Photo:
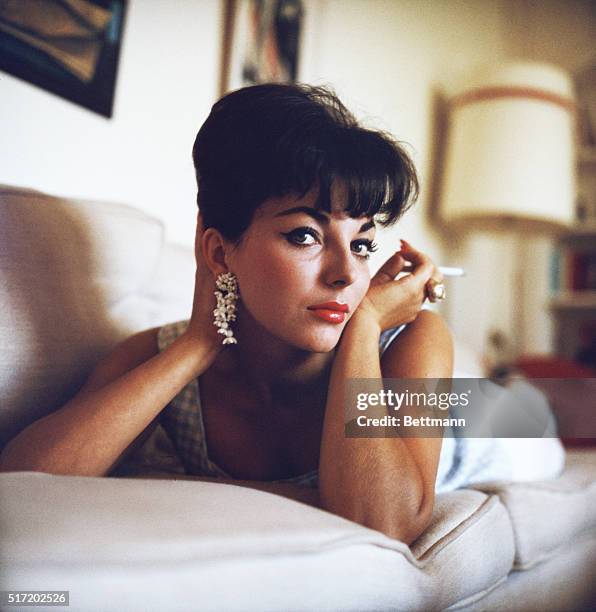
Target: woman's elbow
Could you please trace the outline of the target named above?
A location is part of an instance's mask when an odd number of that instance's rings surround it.
[[[19,447],[13,448],[10,443],[0,452],[0,473],[5,472],[44,472],[51,473],[52,470],[39,459],[21,452]]]
[[[404,514],[387,522],[379,531],[391,538],[398,540],[409,546],[418,539],[418,538],[427,528],[431,521],[432,515],[432,511],[425,510],[416,514]]]
[[[352,519],[362,525],[380,532],[393,539],[397,539],[409,545],[415,541],[426,529],[431,521],[434,508],[434,495],[429,496],[417,493],[409,496],[402,496],[401,501],[397,505],[395,499],[387,500],[380,504],[375,505],[376,511],[367,513],[358,512]]]
[[[43,471],[28,462],[24,461],[11,451],[9,443],[2,451],[0,454],[0,473],[8,472],[27,471]]]

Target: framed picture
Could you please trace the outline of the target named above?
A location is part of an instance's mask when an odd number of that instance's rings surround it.
[[[41,88],[89,109],[106,117],[111,117],[112,113],[118,63],[124,25],[127,0],[20,0],[16,2],[0,2],[0,69]]]
[[[293,82],[297,79],[300,47],[300,40],[304,11],[303,0],[224,0],[224,27],[222,61],[222,67],[220,77],[220,95],[243,86],[267,82]]]

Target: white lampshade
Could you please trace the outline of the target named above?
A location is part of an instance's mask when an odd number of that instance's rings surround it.
[[[486,67],[477,71],[449,101],[449,131],[440,211],[442,219],[446,222],[480,219],[536,221],[551,226],[565,226],[572,222],[574,215],[575,185],[574,158],[574,101],[572,80],[560,68],[541,63],[518,61]]]

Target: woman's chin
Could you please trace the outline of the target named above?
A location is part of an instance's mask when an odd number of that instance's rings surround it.
[[[340,329],[316,330],[304,335],[300,338],[293,339],[292,343],[302,349],[310,352],[323,353],[327,353],[335,349],[341,336],[341,331],[343,331],[343,326],[339,326]]]
[[[254,336],[259,327],[263,333],[263,342],[268,335],[294,347],[304,351],[320,353],[328,353],[336,348],[344,328],[345,324],[333,324],[309,319],[305,321],[303,319],[288,321],[281,324],[270,317],[269,319],[263,318],[263,323],[259,323],[259,319],[253,318],[251,335]]]

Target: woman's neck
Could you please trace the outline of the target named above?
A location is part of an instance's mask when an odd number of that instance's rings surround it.
[[[218,356],[213,366],[219,376],[234,378],[243,382],[261,405],[279,406],[280,404],[290,407],[294,404],[303,405],[303,398],[325,392],[335,351],[324,353],[316,353],[294,347],[272,335],[254,321],[249,324],[233,326],[239,344],[227,346]]]

